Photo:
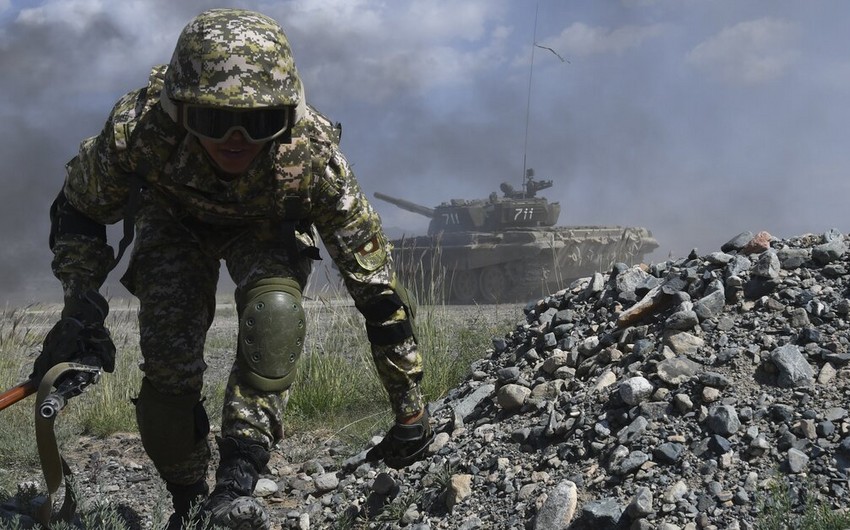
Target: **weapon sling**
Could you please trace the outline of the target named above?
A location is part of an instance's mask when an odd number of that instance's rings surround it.
[[[35,429],[38,452],[47,488],[47,500],[36,510],[36,518],[44,527],[49,529],[53,508],[53,497],[65,478],[65,494],[63,504],[59,512],[59,517],[66,522],[71,520],[76,508],[76,499],[70,484],[71,470],[59,452],[54,430],[54,421],[58,410],[46,411],[43,405],[53,399],[59,400],[59,409],[64,403],[65,397],[52,392],[57,381],[67,372],[88,372],[97,375],[101,369],[83,364],[67,362],[57,364],[46,373],[38,388],[35,410]]]
[[[54,365],[45,375],[39,385],[35,405],[35,429],[38,452],[47,489],[47,499],[36,511],[36,519],[48,530],[53,514],[53,498],[64,480],[65,484],[65,493],[63,503],[59,511],[59,518],[67,522],[71,520],[76,510],[76,498],[70,483],[72,471],[59,452],[54,429],[54,423],[57,413],[64,407],[67,397],[60,392],[52,392],[57,382],[68,372],[80,372],[93,374],[94,383],[100,373],[100,369],[89,365],[70,362]],[[117,254],[111,265],[110,270],[115,268],[133,239],[135,219],[140,205],[140,195],[145,186],[143,177],[135,175],[131,177],[131,185],[123,223],[123,236],[120,242]],[[19,386],[26,389],[23,395],[16,392],[9,398],[17,401],[32,393],[32,382],[28,381]]]

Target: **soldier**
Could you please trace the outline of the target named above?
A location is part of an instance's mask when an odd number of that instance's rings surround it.
[[[395,275],[378,215],[368,203],[338,146],[340,129],[307,104],[286,36],[275,20],[256,12],[217,8],[201,13],[183,29],[169,65],[153,68],[148,85],[119,99],[101,133],[82,142],[78,155],[67,164],[67,178],[51,209],[52,269],[64,288],[63,319],[75,319],[85,325],[81,336],[88,363],[113,370],[115,349],[103,324],[109,307],[98,291],[126,244],[126,236],[115,259],[104,226],[123,219],[137,235],[123,283],[138,300],[143,379],[135,406],[143,446],[172,494],[174,511],[167,529],[195,528],[185,519],[194,500],[206,497],[201,510],[217,524],[233,528],[270,528],[269,516],[251,495],[271,449],[283,436],[282,417],[305,334],[302,292],[317,252],[315,235],[321,236],[364,320],[377,369],[389,397],[397,421],[371,455],[399,468],[420,458],[432,435],[420,388],[422,365],[413,331],[413,305]],[[206,473],[211,454],[207,439],[209,425],[202,398],[204,338],[213,320],[221,259],[235,283],[239,328],[235,359],[227,384],[218,447],[221,456],[213,492],[208,495]],[[36,380],[52,365],[69,359],[45,350],[33,369]]]

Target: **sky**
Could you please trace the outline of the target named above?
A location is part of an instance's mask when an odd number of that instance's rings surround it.
[[[64,180],[64,165],[75,153],[81,140],[98,133],[117,98],[145,84],[151,67],[169,61],[179,32],[191,18],[207,8],[227,6],[258,10],[278,20],[288,35],[309,102],[343,127],[342,147],[367,195],[380,191],[431,207],[453,198],[485,198],[505,181],[519,187],[526,167],[555,184],[542,195],[561,204],[560,225],[614,225],[647,227],[661,245],[648,259],[652,262],[685,256],[693,249],[707,255],[741,232],[766,230],[779,239],[836,229],[850,233],[850,147],[850,32],[850,2],[839,0],[280,0],[271,1],[141,0],[0,0],[0,162],[0,302],[11,304],[60,298],[62,293],[50,270],[48,208]],[[429,220],[374,199],[388,233],[424,234]],[[115,282],[126,266],[126,258],[111,275],[111,294],[123,295]],[[110,229],[110,241],[117,244],[121,231]]]

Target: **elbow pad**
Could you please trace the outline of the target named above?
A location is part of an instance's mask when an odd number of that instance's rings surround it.
[[[49,237],[49,248],[53,250],[56,240],[67,234],[80,235],[91,237],[106,243],[106,226],[88,217],[73,206],[68,200],[63,189],[58,195],[50,207],[50,215],[51,227]]]

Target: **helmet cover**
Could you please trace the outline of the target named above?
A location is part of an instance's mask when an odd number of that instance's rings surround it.
[[[237,9],[212,9],[202,13],[189,22],[181,33],[165,76],[165,97],[175,102],[241,109],[289,106],[304,107],[303,87],[295,66],[288,40],[279,24],[269,17],[255,12]]]

